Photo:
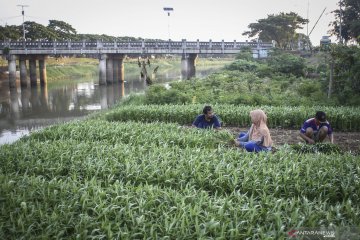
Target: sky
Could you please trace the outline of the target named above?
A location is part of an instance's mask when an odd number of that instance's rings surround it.
[[[318,45],[322,36],[329,35],[329,23],[335,20],[332,11],[338,8],[338,0],[203,0],[82,0],[0,0],[0,25],[22,25],[21,7],[16,5],[28,5],[25,9],[25,21],[34,21],[41,24],[46,25],[53,19],[66,22],[76,29],[78,33],[103,34],[114,36],[126,36],[159,39],[171,39],[177,42],[184,38],[188,41],[206,41],[210,40],[215,41],[236,41],[241,42],[249,39],[241,34],[249,30],[248,25],[271,14],[286,13],[292,11],[310,20],[309,24],[304,26],[304,29],[297,31],[305,34],[309,33],[325,8],[326,9],[310,36],[313,45]],[[169,15],[162,9],[169,6],[174,9]],[[335,37],[331,37],[333,42],[337,41]]]

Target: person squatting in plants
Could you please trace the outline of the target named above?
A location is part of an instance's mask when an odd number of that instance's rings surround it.
[[[198,115],[192,124],[192,127],[203,128],[208,128],[221,129],[221,123],[219,119],[214,113],[211,106],[205,106],[203,109],[203,114]]]
[[[235,145],[245,149],[249,152],[271,151],[272,147],[272,141],[269,130],[267,126],[267,117],[264,111],[260,109],[257,109],[250,112],[250,114],[252,125],[247,133],[243,132],[240,133],[237,139],[235,139]]]
[[[326,114],[322,111],[317,111],[314,118],[311,118],[305,121],[302,126],[300,130],[300,137],[305,140],[307,144],[314,144],[317,142],[323,142],[327,135],[331,143],[334,143],[333,136],[333,131],[330,124],[326,119]]]

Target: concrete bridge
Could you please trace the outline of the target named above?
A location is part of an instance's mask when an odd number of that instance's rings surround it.
[[[273,47],[273,43],[249,42],[223,42],[225,41],[217,42],[188,41],[184,40],[180,41],[148,41],[124,42],[105,42],[99,41],[95,42],[91,41],[71,42],[73,41],[60,42],[38,41],[34,42],[18,41],[14,41],[0,42],[0,55],[6,56],[8,61],[9,77],[9,83],[11,88],[16,87],[16,60],[19,60],[20,77],[21,87],[27,87],[27,68],[26,61],[29,61],[30,83],[31,86],[36,86],[37,80],[36,61],[38,61],[40,84],[45,86],[46,82],[46,58],[50,55],[73,55],[80,54],[93,55],[95,54],[99,56],[99,84],[110,84],[116,81],[124,81],[124,67],[123,60],[126,55],[178,54],[182,56],[181,63],[183,76],[188,79],[195,76],[196,68],[196,60],[199,54],[209,55],[218,54],[236,54],[240,52],[241,48],[248,47],[252,48],[254,58],[266,58],[269,49]]]

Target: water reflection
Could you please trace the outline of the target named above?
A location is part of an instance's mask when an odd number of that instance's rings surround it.
[[[48,86],[33,88],[22,88],[12,89],[1,87],[0,92],[0,144],[9,143],[17,139],[16,135],[21,135],[26,134],[30,131],[34,130],[56,123],[68,121],[72,119],[87,115],[90,111],[106,109],[124,97],[129,87],[134,88],[141,89],[142,84],[138,82],[127,83],[121,82],[106,86],[101,86],[93,81],[81,83],[52,88]]]
[[[49,125],[84,117],[95,110],[107,109],[118,101],[131,93],[140,93],[144,91],[147,86],[137,73],[127,74],[125,82],[118,82],[111,85],[104,86],[100,86],[96,77],[92,79],[80,79],[64,83],[50,82],[45,86],[31,87],[20,87],[20,82],[18,78],[17,83],[18,88],[14,89],[9,89],[9,84],[7,80],[0,80],[0,145],[6,143],[10,143],[25,135]],[[167,72],[156,76],[155,83],[165,83],[173,80],[177,80],[181,79],[181,75],[180,71]],[[214,71],[205,70],[198,72],[199,76],[205,76]]]

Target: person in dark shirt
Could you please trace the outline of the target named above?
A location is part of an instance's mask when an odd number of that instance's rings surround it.
[[[220,129],[221,127],[220,121],[219,119],[214,113],[211,107],[212,106],[205,106],[203,110],[203,114],[197,116],[193,123],[192,124],[193,127],[202,128],[209,128]]]
[[[333,136],[333,131],[330,124],[326,119],[326,114],[321,111],[317,111],[316,114],[314,118],[311,118],[305,121],[302,126],[300,130],[300,137],[305,140],[307,144],[313,144],[317,142],[321,142],[328,136],[329,139],[331,143],[334,143]]]

